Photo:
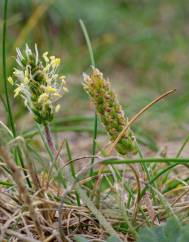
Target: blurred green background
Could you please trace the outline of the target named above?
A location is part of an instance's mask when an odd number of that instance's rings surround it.
[[[62,72],[67,76],[70,92],[62,100],[63,107],[59,116],[88,114],[92,109],[81,86],[83,72],[89,72],[90,60],[85,41],[79,23],[79,19],[83,20],[88,30],[91,39],[97,67],[101,69],[106,76],[110,78],[127,113],[131,117],[150,101],[167,90],[176,88],[177,92],[148,111],[138,123],[134,125],[137,130],[141,130],[145,133],[149,132],[162,140],[177,139],[183,139],[188,131],[189,115],[189,67],[188,63],[189,57],[189,0],[97,0],[93,1],[85,0],[9,0],[8,35],[7,43],[9,74],[14,63],[15,47],[21,47],[26,43],[32,44],[37,43],[41,53],[47,50],[54,55],[60,56],[63,61]],[[19,120],[27,113],[18,100],[14,104],[14,115]],[[2,10],[4,1],[0,1],[0,39],[2,42]],[[0,68],[0,77],[2,80],[2,68]],[[0,50],[0,56],[2,56],[2,50]]]

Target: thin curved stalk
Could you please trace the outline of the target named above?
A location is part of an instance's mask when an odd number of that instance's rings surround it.
[[[90,39],[85,25],[83,21],[81,19],[79,22],[81,26],[83,32],[87,45],[90,57],[91,63],[92,66],[95,67],[95,61],[92,47]],[[95,111],[94,119],[94,123],[93,138],[92,155],[95,156],[96,152],[96,141],[98,129],[97,127],[98,125],[98,119],[97,114]],[[90,172],[90,176],[94,175],[93,174],[93,168],[91,168]],[[94,162],[94,156],[91,160],[92,165]]]
[[[179,158],[186,145],[189,141],[189,136],[188,134],[184,141],[177,153],[176,157],[178,158],[178,156]]]

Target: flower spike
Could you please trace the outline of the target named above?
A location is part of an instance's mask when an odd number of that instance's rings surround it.
[[[24,103],[30,111],[34,114],[34,118],[38,123],[42,124],[46,124],[52,120],[55,112],[58,112],[60,108],[60,105],[56,103],[63,95],[67,90],[65,79],[65,76],[61,76],[58,72],[58,68],[60,64],[60,59],[53,56],[48,56],[48,52],[44,53],[40,59],[38,49],[36,44],[34,53],[27,44],[23,53],[18,47],[16,50],[17,54],[16,61],[19,67],[15,68],[14,67],[13,78],[9,76],[8,80],[10,84],[15,86],[14,96],[20,96],[24,99]]]
[[[83,85],[86,92],[87,92],[94,104],[98,114],[109,135],[112,142],[117,138],[120,133],[127,124],[128,122],[124,115],[122,108],[117,99],[115,92],[111,89],[110,82],[104,79],[103,74],[96,68],[92,67],[92,71],[90,75],[91,76],[84,74],[84,81]],[[115,148],[120,154],[125,155],[129,153],[136,153],[137,149],[134,136],[129,128],[123,135],[117,144]]]

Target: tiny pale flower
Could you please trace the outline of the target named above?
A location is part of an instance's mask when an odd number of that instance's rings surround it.
[[[54,93],[52,94],[56,97],[60,97],[59,98],[62,96],[58,93]]]
[[[63,87],[64,92],[68,92],[68,88],[67,87]]]
[[[19,86],[15,89],[14,93],[15,91],[14,97],[16,97],[20,94],[21,90],[21,86]]]
[[[61,108],[60,104],[57,104],[55,108],[55,111],[56,113],[59,112],[60,108]]]
[[[45,91],[45,92],[50,93],[56,93],[57,90],[55,90],[57,89],[50,86],[46,86],[48,87],[44,87]]]
[[[24,84],[28,84],[29,82],[29,80],[27,76],[25,76],[24,81],[23,79]]]
[[[65,77],[66,76],[61,76],[60,78],[62,82],[63,86],[64,85],[66,84]]]
[[[8,81],[12,86],[14,83],[13,78],[12,77],[8,77]]]
[[[43,57],[46,63],[47,62],[48,63],[49,62],[48,53],[49,52],[45,52],[44,54],[43,52]]]
[[[49,95],[46,93],[44,93],[40,95],[38,99],[38,103],[40,104],[44,104],[45,105],[49,99]]]

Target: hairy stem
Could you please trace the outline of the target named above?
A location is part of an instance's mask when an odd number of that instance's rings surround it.
[[[54,156],[56,153],[56,149],[54,143],[53,138],[51,134],[51,132],[49,126],[50,125],[44,125],[44,128],[46,140],[49,146],[49,147],[51,150]]]

